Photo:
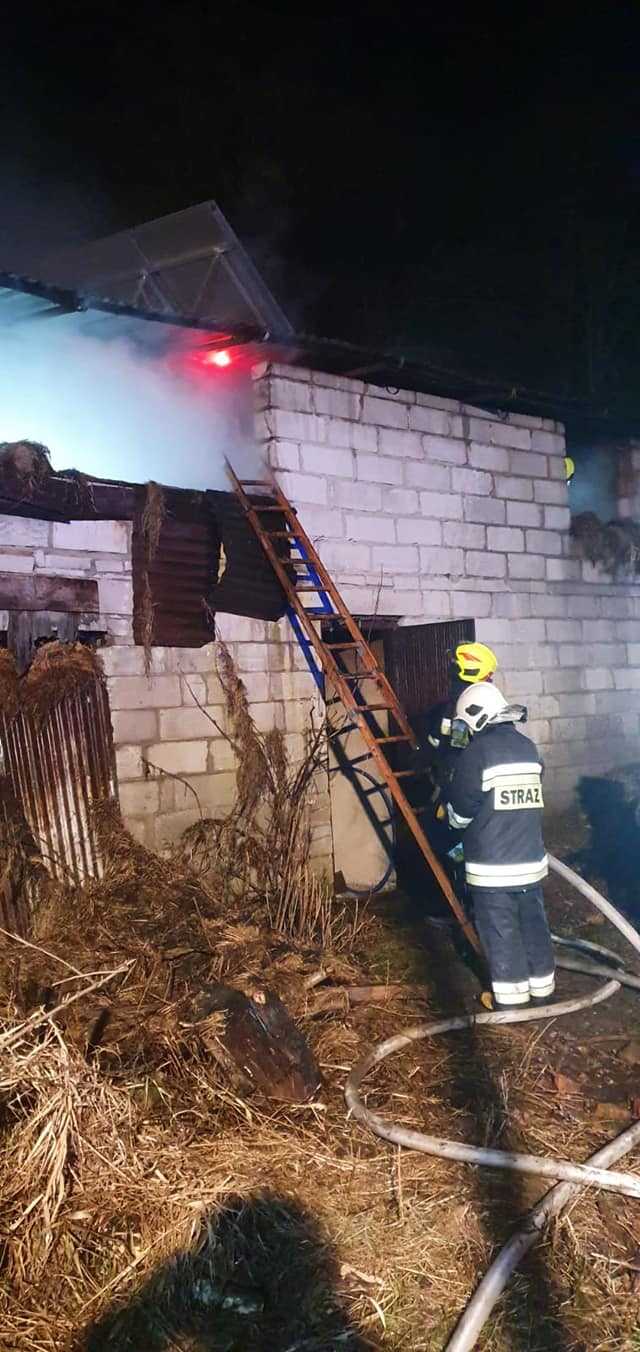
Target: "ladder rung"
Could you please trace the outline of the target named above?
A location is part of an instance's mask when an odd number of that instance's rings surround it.
[[[413,740],[406,734],[400,735],[392,735],[374,739],[378,744],[389,743],[395,743]]]
[[[396,779],[411,777],[417,775],[418,771],[410,769],[412,770],[390,771]]]
[[[267,539],[285,538],[297,543],[297,539],[293,531],[286,530],[282,531],[274,531],[264,532]]]
[[[273,482],[266,480],[243,480],[241,483],[242,487],[253,487],[257,486],[266,487],[273,489]]]
[[[393,713],[392,706],[387,703],[384,704],[365,704],[358,706],[358,710],[356,712],[380,711],[385,710]]]
[[[324,645],[327,649],[332,650],[355,649],[361,649],[364,643],[356,642],[344,642],[342,643],[327,643]]]
[[[264,506],[260,506],[257,504],[251,504],[249,509],[260,513],[271,512],[276,512],[282,515],[286,515],[289,510],[290,513],[293,509],[280,506],[268,505]]]
[[[318,593],[325,590],[320,582],[316,584],[309,584],[305,583],[300,585],[296,585],[295,589],[296,593],[301,592],[314,592]]]
[[[354,681],[362,679],[375,679],[381,674],[378,669],[364,669],[357,672],[340,672],[343,680],[348,681]]]

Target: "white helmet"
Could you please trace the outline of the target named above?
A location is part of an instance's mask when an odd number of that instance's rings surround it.
[[[456,718],[465,724],[472,734],[482,731],[486,726],[506,722],[519,722],[525,720],[527,712],[523,705],[509,705],[503,694],[493,683],[480,682],[471,686],[461,694],[457,702],[455,714]]]

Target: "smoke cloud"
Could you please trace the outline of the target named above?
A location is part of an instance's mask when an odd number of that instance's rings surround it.
[[[50,448],[54,469],[72,468],[101,477],[139,482],[153,479],[173,487],[228,489],[224,460],[227,456],[241,477],[260,477],[260,452],[254,439],[251,374],[238,363],[223,370],[200,362],[188,337],[160,325],[139,321],[128,326],[115,318],[86,315],[41,318],[0,328],[0,441],[35,440]]]

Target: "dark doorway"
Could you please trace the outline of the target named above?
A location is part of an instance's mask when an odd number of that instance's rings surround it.
[[[419,741],[422,737],[425,713],[448,696],[450,654],[460,642],[475,640],[475,623],[471,618],[457,621],[425,624],[396,628],[384,634],[385,671],[405,710]],[[418,901],[429,915],[449,917],[450,911],[404,819],[396,815],[396,871],[399,888]],[[437,825],[430,803],[432,788],[427,776],[404,780],[406,794],[413,807],[420,810],[420,821],[430,842],[439,854],[446,843],[446,827]],[[407,768],[413,754],[401,745],[395,751],[396,768]]]

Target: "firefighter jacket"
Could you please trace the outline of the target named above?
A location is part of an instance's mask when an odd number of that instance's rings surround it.
[[[515,890],[536,885],[548,874],[548,862],[542,838],[542,816],[543,802],[541,782],[543,767],[536,746],[509,722],[488,727],[473,737],[469,745],[459,755],[449,794],[448,813],[451,826],[456,830],[464,830],[465,872],[468,886],[498,890]]]

